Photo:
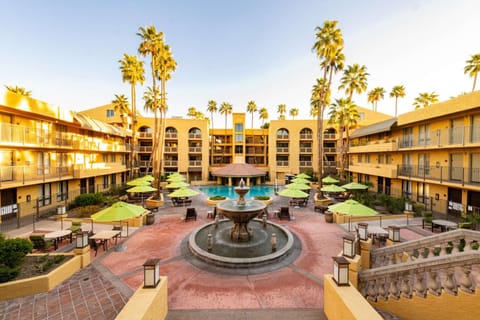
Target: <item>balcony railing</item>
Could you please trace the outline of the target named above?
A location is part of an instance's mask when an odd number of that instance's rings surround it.
[[[189,166],[192,167],[201,167],[202,165],[202,161],[200,160],[189,160]]]
[[[192,153],[201,153],[202,151],[202,147],[189,147],[189,152]]]
[[[333,133],[324,133],[323,138],[325,140],[336,140],[337,138],[337,134]]]
[[[0,166],[0,186],[4,187],[6,185],[24,185],[32,183],[39,183],[59,179],[73,178],[73,166],[33,166],[29,165],[27,166]]]
[[[199,140],[202,139],[202,135],[200,134],[193,133],[189,133],[188,136],[189,139]]]
[[[325,153],[337,153],[337,148],[335,147],[324,147],[323,149]]]
[[[178,139],[178,135],[177,133],[167,132],[165,134],[165,139]]]
[[[312,161],[299,161],[299,166],[302,167],[312,167]]]
[[[324,167],[337,167],[337,162],[335,161],[324,161],[323,163]]]
[[[276,139],[279,140],[287,140],[289,139],[289,135],[287,134],[277,134]]]
[[[277,147],[276,150],[277,148],[277,153],[287,153],[289,152],[289,148],[287,147]]]
[[[303,140],[312,140],[313,138],[313,134],[300,134],[300,139]]]
[[[139,146],[139,150],[137,151],[142,152],[147,152],[149,153],[153,151],[153,147],[151,146]]]
[[[176,147],[165,147],[164,150],[165,153],[176,153],[178,152],[178,148]]]
[[[407,165],[398,165],[398,176],[403,177],[414,178],[424,180],[432,180],[441,182],[446,182],[464,185],[466,184],[473,185],[480,185],[480,168],[474,167],[462,167],[440,166],[429,166]]]
[[[289,161],[287,160],[277,160],[276,163],[277,166],[289,166]]]
[[[138,137],[141,138],[151,139],[153,137],[153,133],[151,132],[138,132]]]
[[[177,167],[178,165],[178,161],[176,160],[165,160],[164,162],[164,166],[167,167]]]
[[[400,149],[413,148],[433,148],[453,146],[461,146],[476,145],[480,144],[480,126],[465,126],[463,127],[448,128],[429,131],[422,135],[405,135],[400,137],[399,146]]]
[[[312,153],[312,148],[310,147],[300,147],[300,153]]]

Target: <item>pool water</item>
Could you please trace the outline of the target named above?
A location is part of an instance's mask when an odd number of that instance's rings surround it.
[[[208,197],[217,196],[224,196],[229,198],[234,199],[238,198],[238,196],[235,192],[233,186],[214,185],[212,186],[199,186],[199,190],[203,193]],[[249,191],[246,195],[246,198],[252,198],[256,196],[267,196],[271,197],[275,194],[274,190],[274,186],[257,185],[251,186]]]

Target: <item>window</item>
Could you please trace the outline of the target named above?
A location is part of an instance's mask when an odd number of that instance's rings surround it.
[[[243,142],[243,134],[235,134],[235,142]]]
[[[104,176],[103,177],[103,189],[109,188],[107,187],[109,186],[108,183],[109,177],[106,175]]]
[[[111,180],[111,185],[115,186],[116,184],[116,174],[111,174],[111,178],[110,182]]]
[[[110,162],[112,162],[112,163],[116,162],[116,156],[113,152],[111,155],[110,153]]]
[[[106,117],[109,118],[114,116],[114,110],[110,109],[107,109],[106,112]]]
[[[378,164],[383,164],[385,161],[385,155],[381,154],[379,154],[378,157]]]
[[[428,193],[429,185],[424,183],[419,183],[421,182],[417,183],[417,201],[421,203],[426,203],[428,197]]]
[[[428,176],[430,172],[429,158],[429,154],[427,153],[422,153],[418,154],[418,163],[419,175],[424,175]]]
[[[405,198],[412,199],[412,181],[402,180],[402,196]]]
[[[462,181],[463,179],[463,154],[461,153],[455,153],[450,155],[450,179],[453,180],[458,181]]]
[[[362,163],[363,162],[362,158],[362,154],[359,154],[358,157],[358,163]]]
[[[385,157],[385,163],[387,164],[391,164],[392,162],[392,156],[390,154],[386,154]]]
[[[365,163],[370,163],[370,154],[365,154]]]
[[[48,175],[50,170],[50,154],[47,152],[37,152],[37,174],[40,175]]]
[[[49,184],[43,184],[38,186],[38,192],[39,196],[38,201],[38,206],[41,207],[46,206],[51,204],[51,184],[47,183]]]
[[[430,145],[430,133],[429,124],[424,124],[426,125],[420,125],[419,128],[419,144],[423,146]]]
[[[241,123],[235,123],[235,132],[243,132],[243,124]]]
[[[235,146],[235,153],[239,154],[243,153],[243,146]]]
[[[57,184],[57,202],[63,201],[68,199],[68,181],[62,181]]]
[[[402,129],[403,133],[401,145],[401,147],[412,147],[413,143],[413,131],[411,127],[407,128],[404,128]]]

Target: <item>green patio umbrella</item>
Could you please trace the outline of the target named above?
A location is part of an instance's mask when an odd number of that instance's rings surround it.
[[[186,187],[182,187],[172,192],[167,195],[169,197],[177,197],[181,198],[194,196],[199,194],[198,193],[198,192],[192,189]]]
[[[170,175],[169,175],[166,180],[170,182],[177,181],[184,181],[187,179],[184,176],[178,173],[174,173]]]
[[[330,193],[334,193],[345,192],[346,190],[345,188],[338,186],[334,184],[331,184],[323,186],[320,190],[324,192]]]
[[[285,186],[288,189],[307,190],[311,189],[311,187],[305,184],[301,183],[292,183]]]
[[[344,188],[351,191],[356,190],[364,190],[368,189],[368,186],[365,185],[360,183],[352,182],[341,186]]]
[[[298,178],[311,179],[311,177],[305,173],[301,173],[297,175],[296,174],[296,178]]]
[[[322,179],[322,181],[323,183],[328,184],[334,184],[339,182],[340,181],[330,176],[328,176]]]
[[[312,182],[304,178],[297,178],[299,177],[292,179],[292,182],[297,183],[308,184]]]
[[[127,185],[132,186],[147,186],[151,185],[151,182],[141,178],[137,178],[135,179],[130,181],[126,183]]]
[[[278,192],[278,195],[293,198],[304,198],[308,197],[308,193],[306,193],[300,190],[294,189],[290,189],[286,188],[288,189],[284,189]]]
[[[371,208],[351,199],[342,202],[328,206],[329,211],[350,215],[355,216],[373,216],[378,214],[378,212]]]
[[[139,179],[145,180],[151,182],[155,180],[155,178],[151,175],[146,175],[142,177]]]
[[[98,212],[92,215],[91,214],[91,219],[95,222],[112,222],[124,220],[132,218],[137,217],[146,211],[146,209],[140,206],[119,201],[109,207]]]
[[[188,183],[181,181],[173,181],[166,185],[166,188],[171,189],[175,189],[183,187],[188,187],[189,185]]]
[[[149,185],[138,185],[136,186],[135,186],[126,190],[127,192],[136,193],[142,193],[155,191],[158,189],[153,187],[152,187]]]

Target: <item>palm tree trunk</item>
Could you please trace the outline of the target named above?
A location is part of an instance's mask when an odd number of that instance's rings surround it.
[[[397,115],[397,109],[398,97],[396,97],[395,100],[395,118]]]
[[[475,74],[474,79],[473,85],[472,92],[476,90],[475,89],[477,78],[477,74]]]
[[[210,160],[211,166],[213,166],[214,158],[214,146],[215,138],[213,134],[213,112],[211,112],[211,130],[212,134],[210,138],[211,139],[210,144],[211,148],[210,146],[211,153],[210,151],[211,157],[211,162]]]
[[[132,137],[131,146],[130,173],[130,178],[133,178],[134,174],[135,157],[136,139],[136,96],[135,83],[131,84],[132,107]]]
[[[163,162],[164,140],[165,136],[166,114],[166,109],[165,86],[165,80],[161,78],[161,97],[160,114],[159,125],[158,142],[159,144],[157,152],[158,156],[157,171],[158,174],[157,189],[160,190],[160,179],[163,174]]]

